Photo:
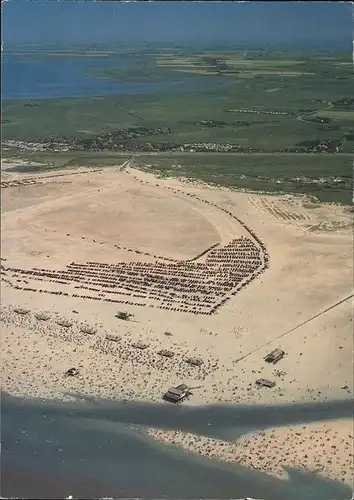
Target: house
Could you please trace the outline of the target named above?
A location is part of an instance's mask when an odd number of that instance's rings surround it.
[[[276,382],[268,380],[269,379],[258,379],[257,378],[256,383],[259,387],[266,387],[271,388],[275,387],[276,383]]]
[[[165,357],[170,358],[172,358],[174,356],[174,352],[166,349],[165,349],[158,351],[157,355],[158,354]]]
[[[193,357],[185,360],[186,362],[187,363],[194,366],[201,366],[203,363],[204,362],[200,359]]]
[[[172,387],[164,394],[163,399],[166,401],[173,403],[177,403],[183,401],[185,398],[191,394],[187,385],[186,384],[182,384],[176,387]]]
[[[71,368],[67,370],[64,374],[65,377],[73,376],[77,376],[79,373],[78,369],[76,368]]]
[[[284,357],[285,353],[284,351],[278,348],[276,348],[264,357],[264,359],[266,362],[275,364],[281,359]]]
[[[149,346],[149,344],[146,344],[142,342],[138,341],[139,342],[132,343],[131,346],[138,349],[143,350],[147,349]]]

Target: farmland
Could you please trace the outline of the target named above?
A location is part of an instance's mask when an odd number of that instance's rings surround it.
[[[56,99],[6,100],[3,105],[2,131],[4,144],[3,155],[29,159],[43,155],[51,168],[66,167],[83,164],[113,165],[118,154],[153,151],[161,155],[146,162],[166,175],[176,171],[171,165],[178,164],[183,175],[245,189],[296,191],[315,195],[324,200],[350,201],[354,128],[353,102],[348,53],[315,53],[267,51],[182,53],[177,50],[131,52],[122,49],[115,51],[93,51],[94,59],[110,60],[109,68],[91,66],[88,75],[119,81],[169,81],[181,78],[190,83],[193,75],[208,83],[207,87],[180,91],[176,89],[166,91]],[[25,152],[15,145],[21,141],[46,144],[47,152],[41,153],[37,146],[29,146]],[[60,50],[54,57],[72,59],[78,53]],[[64,148],[49,147],[55,143],[69,144]],[[331,146],[325,151],[316,147],[324,143]],[[54,54],[40,54],[40,58],[49,58]],[[204,156],[198,156],[197,151],[205,151]],[[235,150],[243,155],[234,157]],[[174,155],[171,161],[167,151]],[[285,153],[298,153],[295,157]],[[35,58],[35,52],[27,55]],[[143,128],[145,133],[135,132]],[[83,54],[88,58],[90,51]]]

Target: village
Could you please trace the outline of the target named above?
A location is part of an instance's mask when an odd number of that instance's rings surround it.
[[[295,116],[298,114],[297,113],[285,111],[273,110],[265,110],[261,108],[259,109],[250,109],[246,108],[246,109],[245,109],[234,108],[225,110],[226,112],[239,113],[265,115],[269,115],[290,116]]]
[[[107,138],[98,137],[94,139],[62,138],[53,138],[49,140],[34,141],[6,140],[2,141],[3,146],[5,151],[9,148],[22,152],[74,152],[78,151],[89,152],[108,152],[112,151],[127,152],[186,152],[191,153],[195,152],[216,153],[304,153],[329,152],[334,153],[339,152],[342,144],[346,139],[341,140],[333,139],[320,139],[315,141],[300,143],[294,147],[278,148],[270,148],[255,146],[242,146],[238,144],[207,142],[178,143],[170,142],[135,141],[126,138],[122,139],[120,135],[107,134]]]

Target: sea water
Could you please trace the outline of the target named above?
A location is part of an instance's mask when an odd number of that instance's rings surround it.
[[[4,54],[2,62],[2,100],[23,100],[57,98],[99,96],[125,94],[134,94],[175,91],[179,92],[204,89],[210,88],[211,83],[210,79],[200,77],[176,78],[171,80],[152,82],[124,82],[119,82],[119,79],[99,76],[99,72],[108,69],[120,68],[125,65],[118,58],[112,59],[108,58],[103,61],[88,57],[76,58],[43,58],[39,57],[20,58]]]
[[[123,403],[108,401],[49,402],[17,399],[3,393],[1,426],[2,444],[2,459],[1,463],[2,497],[63,498],[68,496],[90,498],[106,497],[187,498],[243,498],[247,496],[272,500],[303,500],[348,499],[351,495],[350,489],[340,484],[290,469],[290,481],[282,481],[261,472],[196,456],[151,440],[144,431],[150,427],[173,429],[226,439],[250,430],[265,427],[330,418],[347,418],[353,414],[351,401],[262,407],[248,406],[216,405],[201,407],[187,407],[164,404]]]

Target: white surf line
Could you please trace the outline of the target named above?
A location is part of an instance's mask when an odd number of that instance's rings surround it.
[[[316,319],[320,316],[328,312],[341,304],[354,297],[354,292],[348,296],[316,314],[308,319],[285,332],[273,339],[265,343],[244,355],[234,361],[236,363],[246,358],[252,354],[262,349],[266,346],[271,344],[300,328],[303,326]]]

